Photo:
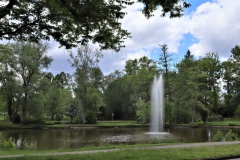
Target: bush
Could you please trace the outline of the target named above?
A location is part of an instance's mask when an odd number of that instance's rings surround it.
[[[223,133],[222,132],[218,130],[216,134],[214,136],[212,140],[212,141],[217,142],[223,141],[224,139],[223,137]]]
[[[237,126],[237,124],[235,123],[229,123],[229,126]]]
[[[16,114],[13,119],[13,124],[17,124],[21,123],[21,118],[19,114]]]
[[[20,149],[25,150],[36,150],[37,148],[37,147],[34,143],[26,142],[28,141],[23,141],[22,146],[22,148]]]
[[[5,139],[2,135],[1,131],[0,134],[0,149],[5,150],[9,150],[16,149],[16,145],[15,144],[12,137],[8,138],[10,139]]]
[[[238,135],[231,132],[233,131],[231,129],[225,136],[225,141],[234,141],[238,140]]]
[[[31,124],[39,124],[40,125],[45,124],[45,119],[42,117],[36,118],[30,117],[26,117],[22,119],[22,124],[26,124],[24,125]]]
[[[202,107],[201,109],[200,107],[200,113],[201,119],[204,123],[204,125],[208,117],[209,110],[206,108]]]
[[[224,121],[224,119],[222,115],[213,115],[207,118],[208,123],[209,122],[213,122],[213,121],[217,122]]]
[[[32,117],[26,117],[22,119],[22,124],[26,124],[24,125],[29,124],[33,124],[33,120],[34,121]]]
[[[95,112],[89,111],[86,116],[86,122],[90,124],[96,124],[97,122],[97,118],[96,114],[93,113]]]
[[[71,141],[69,137],[67,140],[63,141],[63,145],[62,149],[69,149],[70,147]]]
[[[16,146],[14,142],[12,137],[8,138],[10,139],[4,141],[3,148],[5,150],[17,149],[16,148]]]
[[[224,137],[222,132],[218,130],[216,134],[214,136],[212,140],[212,141],[216,142],[223,141],[237,141],[238,139],[238,135],[233,133],[232,134],[232,130],[229,130],[229,131]]]
[[[57,120],[59,124],[59,120],[60,122],[63,118],[63,116],[59,114],[57,114],[56,116],[56,120]]]

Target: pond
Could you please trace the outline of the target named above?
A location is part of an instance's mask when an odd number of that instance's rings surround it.
[[[28,129],[22,130],[24,129],[14,130],[0,130],[5,138],[14,137],[15,142],[24,141],[30,142],[36,145],[38,150],[45,150],[58,149],[63,147],[63,142],[70,138],[71,143],[70,148],[79,148],[91,145],[100,146],[109,143],[117,144],[124,143],[126,144],[147,143],[149,142],[149,136],[144,133],[148,132],[148,128],[90,128],[88,129]],[[226,133],[231,129],[223,128],[171,128],[164,131],[171,133],[163,136],[168,137],[174,136],[183,139],[187,142],[206,142],[211,141],[214,134],[216,134],[217,130],[221,130],[222,132]],[[234,133],[240,135],[240,129],[232,129]]]

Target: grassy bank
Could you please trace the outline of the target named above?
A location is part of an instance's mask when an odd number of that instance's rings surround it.
[[[95,124],[73,124],[75,123],[70,124],[69,121],[62,121],[59,123],[50,120],[46,121],[45,125],[41,125],[31,124],[27,125],[19,124],[12,124],[11,122],[4,120],[0,120],[0,129],[18,129],[16,128],[22,129],[41,128],[63,128],[82,127],[144,127],[149,126],[149,124],[145,124],[134,121],[99,121]],[[205,125],[202,121],[196,122],[195,121],[193,125],[187,124],[179,124],[176,126],[181,126],[185,127],[192,126],[190,127],[207,126],[219,126],[236,127],[240,127],[240,118],[225,118],[224,121],[216,122],[206,122],[206,124]],[[172,126],[168,124],[167,124],[164,126]]]
[[[40,128],[62,128],[79,127],[135,127],[148,126],[148,124],[145,124],[139,123],[135,121],[99,121],[95,124],[76,124],[72,123],[71,125],[68,121],[63,121],[59,123],[56,123],[56,121],[46,121],[46,123],[45,125],[27,124],[29,125],[17,124],[12,124],[11,122],[5,121],[0,121],[0,128],[4,129],[5,128],[9,129],[10,128],[15,129],[20,128],[18,129],[23,129]]]
[[[217,146],[195,147],[186,148],[170,149],[151,149],[133,150],[132,148],[122,149],[118,151],[109,152],[101,153],[76,154],[72,155],[73,154],[61,155],[50,155],[46,156],[34,155],[29,155],[29,151],[25,156],[22,152],[23,157],[13,157],[10,159],[27,160],[33,160],[31,159],[40,160],[45,160],[49,159],[54,160],[61,160],[80,159],[93,160],[91,159],[104,160],[108,159],[123,160],[148,160],[162,159],[160,160],[170,159],[174,159],[178,160],[183,159],[204,159],[224,157],[233,156],[239,155],[240,145],[225,145],[221,146]],[[31,153],[33,154],[37,154],[39,153],[33,152]],[[47,152],[42,152],[42,154],[47,154]],[[74,151],[78,151],[76,150],[71,150]]]

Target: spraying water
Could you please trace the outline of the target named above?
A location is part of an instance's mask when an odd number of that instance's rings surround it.
[[[164,102],[164,92],[163,79],[161,74],[159,77],[155,76],[154,79],[152,87],[151,96],[151,122],[150,133],[163,132],[164,114],[163,106]]]

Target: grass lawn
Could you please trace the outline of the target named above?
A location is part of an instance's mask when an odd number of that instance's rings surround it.
[[[238,126],[239,125],[240,127],[240,118],[224,118],[224,121],[216,122],[206,122],[206,125],[213,125],[228,126],[232,126],[230,125],[234,126]],[[199,124],[203,124],[203,122],[201,121],[199,122],[195,122],[194,124],[198,125]]]
[[[79,155],[52,155],[44,156],[34,155],[36,156],[29,155],[25,155],[22,157],[18,157],[12,158],[10,159],[25,160],[33,160],[31,159],[38,160],[69,160],[73,159],[90,160],[106,160],[110,159],[119,160],[160,160],[158,159],[164,160],[168,160],[195,159],[202,159],[215,158],[240,155],[239,154],[240,146],[239,144],[237,145],[229,145],[217,146],[195,147],[188,148],[168,149],[150,149],[134,150],[131,148],[123,149],[118,151],[101,153],[91,153]],[[36,154],[36,151],[31,153]],[[43,152],[44,155],[48,152]],[[74,150],[72,151],[76,151],[78,150]]]
[[[99,121],[95,124],[69,124],[69,121],[64,120],[59,122],[61,123],[59,124],[54,124],[58,121],[47,120],[45,125],[40,126],[41,127],[59,128],[60,127],[64,128],[73,127],[129,127],[133,127],[149,126],[149,124],[146,124],[140,123],[136,121],[113,121]],[[240,118],[225,118],[224,121],[218,122],[206,122],[206,125],[226,126],[240,126]],[[39,126],[39,125],[28,125],[16,124],[12,124],[11,122],[1,119],[0,120],[0,128],[38,128]],[[201,121],[197,122],[194,122],[194,126],[202,125],[204,123]],[[189,124],[178,124],[184,126],[189,126]]]
[[[71,124],[67,121],[60,121],[60,124],[56,124],[54,123],[58,121],[50,121],[52,120],[46,121],[46,125],[41,125],[41,126],[34,124],[27,125],[19,124],[12,124],[12,123],[8,121],[0,120],[0,128],[31,128],[46,127],[57,128],[61,127],[65,128],[72,127],[121,127],[140,126],[145,126],[149,124],[144,124],[134,121],[99,121],[95,124]],[[66,123],[67,122],[69,123]]]

